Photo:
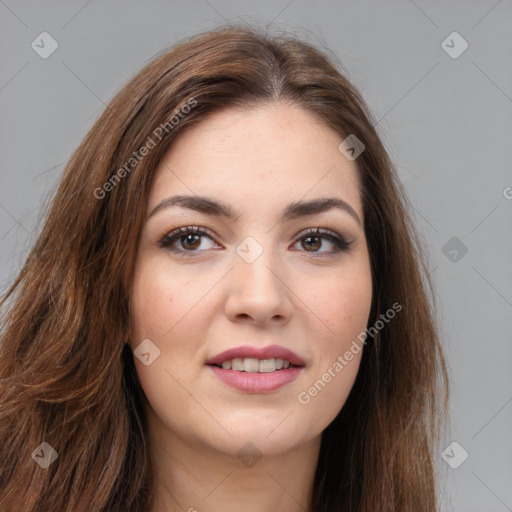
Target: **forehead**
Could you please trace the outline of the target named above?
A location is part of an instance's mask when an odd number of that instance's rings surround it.
[[[238,211],[261,206],[262,200],[267,207],[301,199],[311,199],[322,196],[338,196],[351,204],[362,219],[362,209],[357,168],[355,163],[346,159],[337,148],[343,138],[313,115],[297,107],[283,104],[268,104],[245,110],[226,109],[212,114],[197,124],[189,128],[176,139],[165,155],[154,178],[148,205],[148,212],[160,201],[170,194],[190,194],[205,195],[220,198],[234,206]]]

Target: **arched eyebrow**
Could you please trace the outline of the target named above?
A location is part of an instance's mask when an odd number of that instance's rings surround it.
[[[148,216],[148,219],[161,210],[175,206],[187,208],[208,215],[225,217],[231,220],[237,220],[241,214],[233,209],[231,205],[205,196],[175,195],[164,199],[156,205]],[[319,214],[327,211],[333,208],[337,208],[349,214],[357,223],[361,228],[362,222],[355,210],[345,201],[341,199],[333,197],[321,198],[306,201],[292,202],[286,206],[279,221],[280,222],[291,220],[305,216]]]

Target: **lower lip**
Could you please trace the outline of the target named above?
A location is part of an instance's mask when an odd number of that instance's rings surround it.
[[[305,367],[297,367],[266,373],[248,372],[228,370],[211,365],[207,365],[221,381],[230,386],[239,390],[255,393],[259,393],[273,391],[295,380],[301,373]]]

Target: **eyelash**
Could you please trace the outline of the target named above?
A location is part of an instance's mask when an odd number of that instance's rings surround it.
[[[198,226],[187,226],[178,228],[166,234],[159,242],[159,246],[164,249],[174,253],[178,253],[186,257],[193,257],[193,253],[199,253],[203,250],[186,250],[178,249],[172,246],[173,243],[183,237],[190,234],[201,236],[206,236],[215,242],[211,233],[205,228]],[[348,252],[351,248],[353,242],[348,242],[342,237],[330,231],[317,228],[315,229],[310,229],[300,234],[296,242],[309,237],[316,237],[327,240],[335,245],[335,249],[326,253],[315,251],[304,251],[310,253],[315,257],[323,257],[325,254],[330,255],[337,254],[341,252]]]

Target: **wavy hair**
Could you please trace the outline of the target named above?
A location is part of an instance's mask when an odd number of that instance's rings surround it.
[[[344,138],[353,133],[367,149],[356,159],[372,273],[373,294],[368,326],[372,325],[397,301],[404,309],[366,343],[356,381],[342,410],[323,432],[310,512],[438,511],[436,456],[448,403],[447,368],[436,324],[435,295],[421,239],[416,231],[407,198],[362,96],[344,75],[336,58],[313,44],[287,34],[273,34],[253,27],[228,25],[196,35],[157,55],[115,95],[69,160],[45,214],[43,226],[21,270],[1,300],[0,369],[0,510],[32,512],[146,512],[152,508],[155,476],[147,444],[144,410],[146,399],[137,378],[132,353],[128,347],[130,320],[129,302],[136,253],[152,178],[163,156],[178,135],[219,109],[246,108],[279,101],[299,107],[313,115]],[[45,469],[35,462],[50,450],[46,442],[59,457]]]

